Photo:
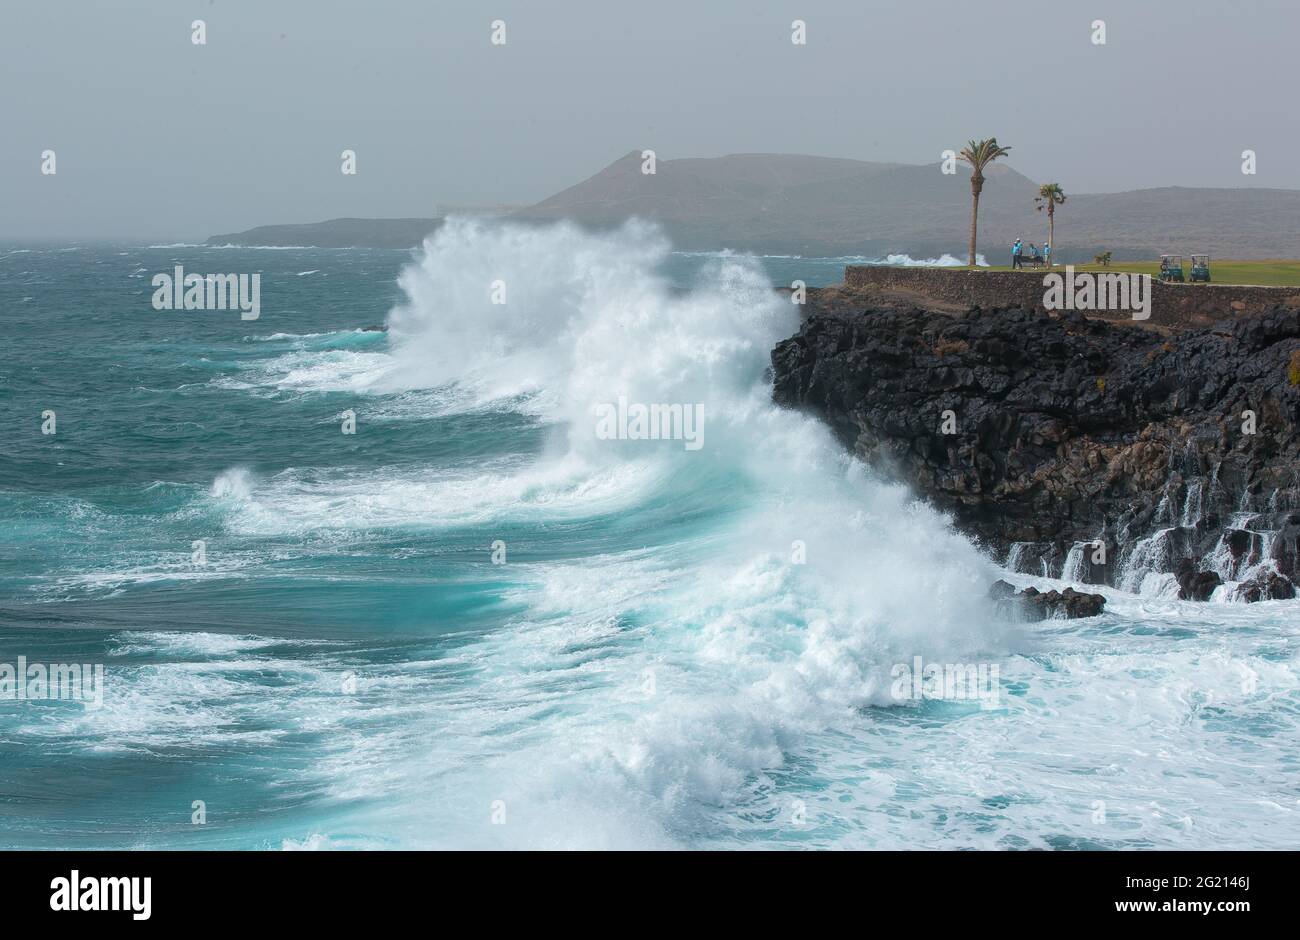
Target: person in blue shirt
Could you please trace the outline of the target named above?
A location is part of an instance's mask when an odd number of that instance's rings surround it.
[[[1051,265],[1051,247],[1050,243],[1045,243],[1043,247],[1043,256],[1045,264],[1050,267]]]
[[[1022,241],[1018,237],[1012,247],[1012,265],[1013,269],[1021,267]]]

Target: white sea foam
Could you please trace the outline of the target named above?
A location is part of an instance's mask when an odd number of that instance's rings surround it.
[[[171,655],[212,656],[222,656],[270,647],[282,642],[273,638],[248,635],[216,633],[193,631],[139,631],[120,635],[112,647],[115,655],[161,652]]]
[[[255,485],[245,473],[230,470],[219,477],[212,493],[227,503],[227,523],[234,532],[246,535],[272,535],[330,529],[361,530],[377,527],[462,527],[508,521],[539,521],[584,518],[631,509],[655,490],[661,469],[653,464],[634,464],[599,472],[576,457],[527,467],[512,458],[461,469],[387,469],[359,475],[349,471],[330,473],[287,471]]]
[[[619,518],[645,529],[644,543],[564,559],[516,560],[484,574],[501,581],[510,619],[459,649],[455,660],[368,669],[357,702],[315,696],[338,676],[320,664],[286,712],[334,742],[310,772],[339,805],[357,806],[335,832],[313,825],[283,847],[326,847],[359,831],[401,846],[659,847],[773,844],[861,847],[1286,846],[1300,830],[1287,749],[1242,745],[1237,731],[1268,717],[1281,737],[1297,733],[1296,717],[1269,704],[1300,692],[1294,659],[1277,659],[1276,648],[1300,635],[1295,615],[1274,604],[1268,626],[1242,605],[1201,605],[1103,588],[1109,607],[1102,619],[1009,627],[984,602],[996,570],[939,516],[853,461],[817,420],[773,407],[763,375],[771,345],[795,330],[795,311],[775,298],[754,261],[724,255],[707,264],[693,293],[673,293],[656,272],[667,248],[655,230],[632,225],[610,235],[451,221],[400,279],[409,300],[390,315],[390,351],[348,373],[348,382],[392,402],[412,395],[423,407],[521,407],[563,431],[543,456],[505,456],[479,466],[222,474],[211,495],[236,535],[292,536],[410,526],[481,531],[485,548],[500,527],[570,525],[582,530]],[[931,662],[996,662],[1006,687],[998,709],[899,706],[889,694],[890,665],[917,655]],[[696,453],[662,442],[601,440],[594,434],[590,405],[618,398],[704,403],[707,445]],[[509,303],[491,304],[490,283],[505,281]],[[280,362],[271,373],[283,377],[309,364]],[[1112,824],[1092,821],[1100,800]],[[1062,584],[1016,575],[1017,583]]]
[[[347,349],[315,349],[299,348],[272,359],[257,361],[242,371],[222,375],[211,381],[215,387],[237,390],[262,389],[302,393],[339,392],[367,393],[381,386],[387,373],[397,367],[391,356],[381,352],[366,352]],[[339,336],[355,336],[360,334],[349,331]]]
[[[391,363],[370,376],[385,391],[459,386],[480,403],[525,395],[542,417],[567,427],[567,441],[555,454],[458,475],[445,470],[385,471],[345,478],[281,476],[242,490],[228,520],[237,531],[427,524],[438,526],[578,520],[639,511],[666,495],[683,506],[732,505],[737,487],[753,495],[744,508],[702,535],[655,534],[659,549],[516,567],[510,572],[530,613],[476,645],[482,668],[505,679],[458,692],[477,704],[434,735],[418,760],[407,755],[409,729],[373,737],[359,753],[339,754],[338,786],[347,794],[353,765],[397,767],[390,786],[419,788],[431,773],[463,776],[466,755],[532,709],[549,709],[561,676],[587,691],[565,695],[568,705],[490,761],[470,761],[479,777],[440,799],[439,819],[423,819],[415,841],[436,844],[462,799],[497,792],[517,813],[510,827],[459,832],[468,843],[679,845],[715,806],[744,799],[756,776],[786,768],[818,733],[855,726],[864,707],[889,704],[889,666],[917,654],[939,660],[1006,656],[1016,642],[982,599],[993,568],[936,513],[916,504],[904,489],[875,482],[815,420],[773,407],[764,374],[772,344],[794,330],[797,317],[751,259],[722,257],[707,267],[695,291],[677,295],[657,272],[668,247],[656,231],[636,224],[600,237],[563,225],[541,229],[453,220],[442,228],[400,280],[409,300],[390,315]],[[623,395],[634,401],[703,402],[708,442],[698,453],[652,442],[599,440],[590,406]],[[508,303],[492,304],[489,284],[506,283]],[[637,694],[648,669],[662,692]],[[435,704],[418,724],[449,719]]]
[[[883,260],[884,264],[900,266],[935,267],[966,267],[966,261],[945,253],[938,258],[914,259],[902,252],[902,254],[889,254]],[[984,255],[976,254],[976,265],[980,267],[987,267],[988,263]]]

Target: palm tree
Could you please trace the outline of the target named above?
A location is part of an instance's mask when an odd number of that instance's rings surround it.
[[[968,256],[968,266],[974,267],[976,262],[978,204],[984,181],[983,169],[995,160],[1007,154],[1011,148],[999,146],[995,137],[980,141],[969,141],[967,146],[959,154],[960,159],[972,166],[973,172],[971,177],[972,207]]]
[[[1038,211],[1042,211],[1046,208],[1049,227],[1048,245],[1051,246],[1053,254],[1055,254],[1054,223],[1054,216],[1055,206],[1064,203],[1067,197],[1058,183],[1047,183],[1040,186],[1039,193],[1035,200],[1035,204]]]

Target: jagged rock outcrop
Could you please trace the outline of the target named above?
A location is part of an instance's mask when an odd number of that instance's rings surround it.
[[[1063,619],[1074,619],[1096,616],[1103,612],[1106,600],[1103,595],[1076,591],[1068,586],[1062,591],[1039,592],[1035,587],[1029,587],[1019,592],[1008,582],[999,579],[990,589],[989,594],[1000,605],[1026,620]]]
[[[1216,571],[1198,570],[1192,558],[1185,557],[1180,560],[1175,574],[1179,589],[1178,598],[1186,600],[1206,601],[1210,599],[1216,589],[1223,584],[1223,577]]]
[[[776,401],[818,413],[858,455],[908,483],[1013,569],[1136,590],[1147,576],[1157,576],[1171,595],[1206,597],[1222,583],[1242,599],[1285,596],[1300,563],[1300,313],[1283,309],[1171,334],[1066,313],[1048,316],[1014,309],[947,314],[913,310],[847,310],[842,307],[809,313],[798,334],[778,345],[772,355]]]
[[[1296,595],[1295,586],[1289,579],[1273,571],[1263,570],[1234,587],[1233,599],[1250,602],[1262,600],[1294,599]]]

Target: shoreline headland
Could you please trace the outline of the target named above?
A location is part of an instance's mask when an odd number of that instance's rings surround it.
[[[1208,326],[1189,317],[1156,329],[1067,311],[1045,312],[1017,307],[961,309],[953,299],[927,308],[911,286],[959,272],[920,271],[923,277],[868,281],[850,269],[851,284],[809,292],[802,328],[772,351],[775,401],[820,415],[853,453],[910,485],[1011,570],[1137,591],[1152,576],[1169,594],[1202,601],[1218,590],[1239,601],[1294,597],[1300,562],[1300,311],[1286,307],[1242,313],[1228,307]],[[1004,283],[997,275],[974,274],[990,285]]]

